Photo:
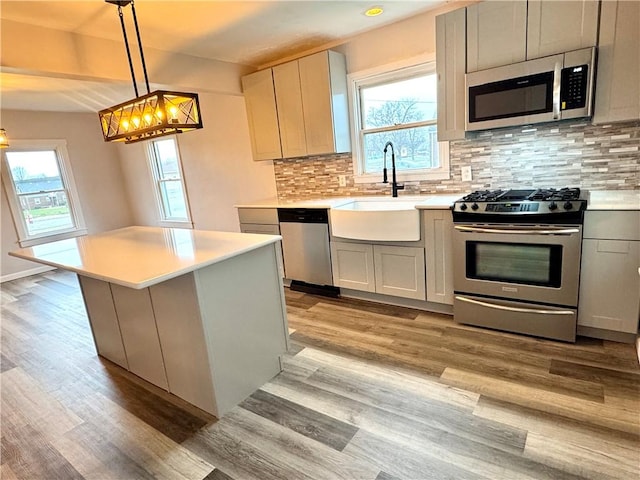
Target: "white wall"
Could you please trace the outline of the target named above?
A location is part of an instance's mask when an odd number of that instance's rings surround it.
[[[200,130],[184,133],[177,136],[194,226],[197,229],[231,231],[239,231],[237,212],[233,205],[277,196],[272,161],[256,162],[252,160],[244,97],[218,94],[199,94],[204,128]],[[159,218],[153,192],[153,187],[147,165],[144,144],[119,145],[122,167],[125,175],[135,223],[141,225],[157,225]]]
[[[38,112],[2,110],[2,127],[6,129],[10,140],[43,139],[65,139],[86,225],[90,234],[131,225],[133,220],[116,146],[104,143],[97,114]],[[6,194],[2,185],[1,202],[1,237],[0,278],[5,279],[22,271],[30,270],[41,265],[8,256],[8,251],[19,248],[17,232],[8,206]]]

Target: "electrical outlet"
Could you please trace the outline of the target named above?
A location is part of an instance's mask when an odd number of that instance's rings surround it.
[[[344,175],[339,175],[338,178],[339,182],[339,186],[341,187],[345,187],[346,185],[346,176]]]
[[[461,176],[462,181],[467,182],[472,181],[472,173],[471,166],[462,166],[461,169]]]

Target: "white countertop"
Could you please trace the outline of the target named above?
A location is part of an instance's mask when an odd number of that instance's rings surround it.
[[[589,192],[589,198],[587,210],[640,210],[640,190],[595,190]]]
[[[466,193],[450,194],[432,194],[409,196],[400,196],[395,199],[389,196],[336,197],[306,200],[280,200],[276,198],[266,199],[244,204],[235,205],[236,208],[321,208],[328,209],[356,201],[383,201],[414,202],[417,209],[447,209],[457,200],[463,197]],[[594,190],[589,192],[588,210],[640,210],[640,190]]]
[[[244,204],[235,205],[236,208],[321,208],[328,209],[344,205],[351,202],[358,201],[387,201],[391,202],[396,201],[405,203],[408,202],[414,202],[417,209],[448,209],[457,200],[467,193],[451,194],[401,195],[397,199],[387,195],[371,196],[335,197],[318,199],[300,200],[280,200],[276,198],[266,199]]]
[[[102,233],[48,243],[11,252],[10,255],[72,271],[82,275],[136,289],[141,289],[281,240],[281,236],[153,227],[134,226]]]

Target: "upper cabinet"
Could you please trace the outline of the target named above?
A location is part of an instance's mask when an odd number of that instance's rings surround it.
[[[604,1],[602,5],[601,13],[595,105],[593,123],[601,123],[640,119],[640,2],[634,1]]]
[[[467,7],[467,72],[471,72],[522,61],[526,60],[527,1],[501,1],[497,2],[485,1]]]
[[[597,45],[599,0],[529,0],[528,2],[520,1],[481,2],[467,7],[467,72],[471,72],[592,46]]]
[[[252,151],[254,160],[264,160],[282,157],[280,138],[273,80],[271,68],[242,77],[242,82],[249,127]]]
[[[465,78],[466,56],[466,22],[465,9],[463,8],[436,17],[436,62],[437,84],[437,131],[438,141],[456,140],[465,138]]]
[[[529,0],[527,3],[528,7],[527,28],[527,59],[532,59],[554,54],[593,46],[597,45],[599,1],[595,0],[572,0],[568,1],[548,0]]]
[[[253,151],[255,160],[298,157],[312,155],[350,152],[350,144],[345,56],[332,51],[324,51],[312,55],[243,77],[243,84],[252,144],[256,146]],[[262,73],[265,80],[271,78],[271,91],[266,85],[258,92],[264,98],[254,99],[256,92],[254,76]],[[265,122],[264,129],[260,123],[259,119]],[[272,111],[275,111],[275,125]]]

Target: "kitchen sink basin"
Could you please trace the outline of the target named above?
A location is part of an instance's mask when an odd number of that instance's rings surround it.
[[[333,236],[352,239],[380,241],[416,241],[420,239],[420,219],[419,212],[414,206],[419,202],[390,199],[388,200],[374,200],[370,201],[360,200],[350,202],[331,209],[330,220]]]

